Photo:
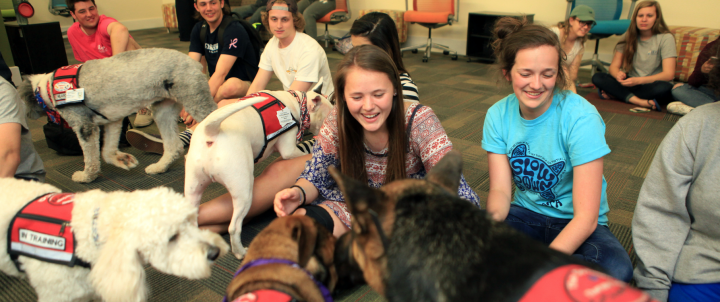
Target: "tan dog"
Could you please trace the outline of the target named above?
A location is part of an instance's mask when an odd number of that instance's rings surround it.
[[[307,273],[309,273],[332,293],[338,279],[333,262],[335,239],[329,231],[309,217],[293,215],[277,218],[255,237],[249,246],[241,267],[252,266],[238,273],[228,286],[226,294],[229,301],[233,301],[237,298],[247,294],[251,295],[260,290],[272,290],[282,292],[299,301],[324,301],[323,293]],[[269,263],[256,266],[251,265],[261,262],[273,262],[269,259],[296,262],[302,269],[281,263]]]

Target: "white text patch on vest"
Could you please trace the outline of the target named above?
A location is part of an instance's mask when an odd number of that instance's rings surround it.
[[[59,250],[65,250],[65,238],[61,237],[44,234],[25,229],[19,229],[19,241],[42,247]]]

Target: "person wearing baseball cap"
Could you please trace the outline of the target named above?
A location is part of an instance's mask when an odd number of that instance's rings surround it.
[[[332,80],[326,54],[324,50],[315,39],[303,33],[305,22],[302,15],[298,11],[298,6],[296,0],[269,0],[266,7],[267,11],[262,14],[262,22],[266,29],[273,34],[273,38],[269,40],[261,56],[258,72],[248,91],[248,95],[265,89],[271,78],[273,72],[283,84],[283,90],[307,91],[322,78],[323,79],[322,93],[328,95],[334,91]]]
[[[568,19],[559,23],[555,26],[550,28],[553,32],[557,34],[566,55],[563,66],[566,70],[566,75],[568,75],[568,79],[565,89],[576,93],[577,91],[575,86],[578,72],[584,51],[584,45],[590,30],[596,23],[594,10],[590,7],[585,5],[578,5],[572,11]]]

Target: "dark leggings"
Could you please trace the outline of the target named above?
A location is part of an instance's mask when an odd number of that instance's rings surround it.
[[[611,75],[607,73],[596,73],[592,78],[592,83],[601,90],[613,96],[619,100],[629,103],[629,99],[633,96],[636,96],[640,98],[650,100],[654,99],[658,101],[660,105],[666,105],[673,100],[671,92],[673,86],[670,82],[662,81],[657,81],[652,83],[639,85],[628,87],[622,85]]]

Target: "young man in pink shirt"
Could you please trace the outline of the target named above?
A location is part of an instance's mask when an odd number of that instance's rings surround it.
[[[127,28],[115,19],[104,15],[99,15],[94,0],[65,0],[71,15],[77,21],[67,31],[68,40],[72,47],[75,59],[81,62],[85,62],[89,60],[106,58],[125,51],[140,49],[139,44],[131,37]],[[150,125],[153,121],[148,109],[142,109],[138,113],[133,124],[137,127],[142,127]]]

